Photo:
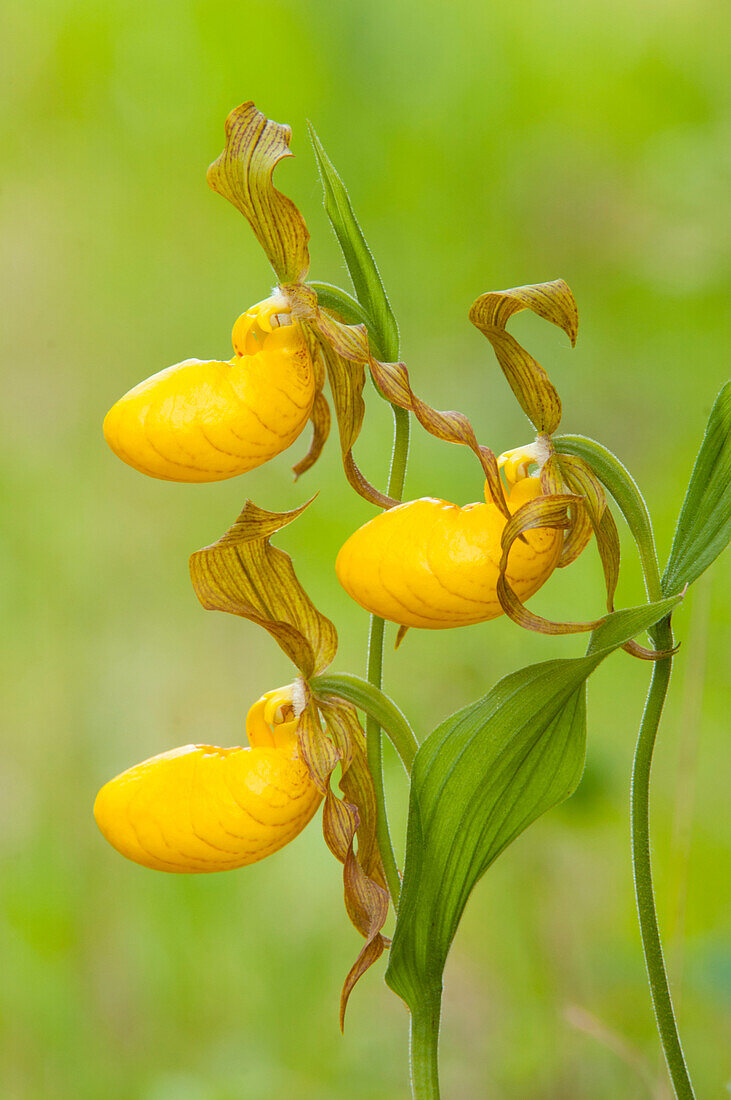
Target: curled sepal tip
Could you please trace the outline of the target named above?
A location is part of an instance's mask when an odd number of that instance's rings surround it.
[[[257,110],[253,102],[247,102],[231,110],[225,122],[226,143],[222,153],[209,167],[207,176],[210,187],[225,197],[246,217],[277,275],[279,282],[296,282],[304,279],[309,269],[308,232],[304,219],[293,202],[274,187],[271,174],[280,160],[290,155],[291,128],[269,119]]]
[[[579,505],[572,508],[573,527],[568,532],[560,567],[573,561],[580,544],[594,534],[605,580],[607,612],[615,611],[614,600],[619,579],[620,559],[620,547],[619,534],[601,482],[588,463],[579,457],[553,453],[549,463],[555,464],[558,481],[571,493],[577,494],[580,499]],[[669,655],[670,651],[649,649],[631,639],[621,647],[631,655],[639,659],[654,661]]]
[[[292,511],[281,513],[265,511],[249,501],[236,521],[217,542],[192,554],[189,561],[191,581],[197,596],[204,608],[229,612],[246,618],[266,628],[306,679],[330,665],[337,649],[337,634],[333,623],[318,611],[300,584],[289,555],[270,544],[270,537],[302,514],[312,500]]]
[[[569,515],[569,508],[581,503],[581,498],[567,493],[542,495],[529,500],[518,509],[505,526],[501,538],[502,553],[497,584],[497,596],[502,610],[516,623],[526,629],[550,635],[577,633],[593,630],[599,625],[600,620],[584,623],[554,622],[527,610],[517,592],[511,579],[511,573],[514,569],[511,556],[514,547],[520,550],[520,537],[531,531],[547,530],[558,532],[571,529],[572,520]]]
[[[477,298],[469,311],[469,319],[489,340],[502,369],[518,401],[538,432],[551,434],[557,430],[561,419],[561,403],[557,392],[544,369],[505,329],[512,315],[526,308],[565,331],[574,347],[578,329],[578,310],[572,293],[565,281],[559,280],[486,293]]]

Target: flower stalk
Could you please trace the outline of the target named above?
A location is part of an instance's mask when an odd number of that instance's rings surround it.
[[[410,1074],[413,1100],[439,1100],[440,1094],[438,1071],[438,1047],[440,1020],[440,998],[436,997],[432,1002],[425,1003],[412,1013],[410,1031]]]
[[[670,1077],[678,1100],[693,1100],[695,1095],[681,1045],[662,949],[653,884],[650,843],[650,788],[653,754],[671,675],[673,639],[670,621],[667,617],[651,629],[651,638],[659,650],[671,650],[669,655],[654,663],[651,681],[634,754],[631,783],[631,819],[630,823],[635,896],[645,961],[656,1020]],[[637,545],[648,598],[652,601],[662,598],[662,588],[651,519],[641,491],[629,472],[615,455],[596,441],[580,436],[557,437],[555,444],[558,451],[586,459],[616,501],[626,520]]]
[[[389,831],[383,773],[383,758],[381,726],[375,718],[368,714],[366,724],[366,737],[367,759],[375,790],[377,810],[377,838],[387,881],[395,909],[397,908],[400,892],[400,878]],[[401,501],[403,494],[408,457],[410,429],[409,413],[393,405],[394,438],[387,493],[391,498]],[[383,657],[385,624],[382,618],[372,615],[370,619],[368,640],[367,677],[369,684],[381,690],[383,677]]]
[[[694,1100],[695,1095],[681,1045],[667,976],[658,924],[652,875],[649,814],[651,769],[655,744],[672,671],[672,655],[654,663],[651,682],[637,741],[633,763],[631,790],[631,836],[635,894],[645,960],[657,1024],[669,1073],[678,1100]],[[673,645],[669,620],[658,625],[658,633],[666,644]]]

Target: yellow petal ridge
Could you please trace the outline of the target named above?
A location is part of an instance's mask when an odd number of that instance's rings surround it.
[[[497,593],[502,535],[506,521],[486,490],[486,502],[458,506],[432,497],[411,501],[381,513],[350,536],[337,555],[336,570],[339,581],[351,597],[369,612],[404,626],[439,629],[471,625],[499,617],[503,612]],[[557,565],[563,542],[563,532],[549,528],[526,532],[524,541],[513,543],[506,577],[521,601],[529,598],[543,585]],[[505,498],[511,515],[527,501],[541,495],[540,479],[524,476],[514,483]]]
[[[94,804],[94,816],[105,839],[127,859],[152,869],[181,873],[209,873],[250,865],[279,850],[296,837],[314,815],[322,799],[300,755],[296,719],[291,715],[291,688],[269,693],[252,707],[246,722],[251,748],[223,748],[207,745],[187,745],[158,755],[131,768],[102,786]]]
[[[229,361],[189,359],[167,368],[138,384],[120,399],[106,415],[103,428],[108,445],[121,460],[150,477],[179,482],[210,482],[230,478],[254,469],[284,451],[299,437],[310,416],[315,394],[315,373],[309,350],[301,325],[291,317],[288,301],[279,294],[248,309],[235,323],[233,337],[235,356]]]

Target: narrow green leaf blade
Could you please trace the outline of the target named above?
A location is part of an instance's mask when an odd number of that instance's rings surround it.
[[[310,133],[323,185],[325,208],[343,253],[354,287],[357,299],[373,320],[379,339],[378,353],[391,361],[397,360],[399,351],[399,336],[397,323],[386,294],[385,289],[374,259],[356,217],[346,189],[337,171],[328,157],[313,127],[309,124]]]
[[[602,659],[670,614],[681,601],[681,596],[674,596],[657,602],[620,610],[606,616],[599,627],[591,635],[585,657],[577,659],[581,661],[595,657]]]
[[[416,756],[412,773],[405,867],[398,915],[386,981],[412,1008],[421,1000],[439,997],[447,955],[471,891],[499,854],[538,817],[573,793],[583,771],[586,738],[585,681],[607,655],[669,613],[679,600],[675,598],[610,614],[592,636],[587,654],[580,658],[551,661],[521,669],[498,682],[486,696],[446,719],[423,743]]]
[[[728,546],[731,535],[731,380],[724,385],[718,396],[710,414],[705,434],[692,474],[679,519],[671,552],[662,580],[662,591],[668,595],[676,594],[687,584],[692,584]]]

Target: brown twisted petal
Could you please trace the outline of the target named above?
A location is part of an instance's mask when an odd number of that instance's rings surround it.
[[[325,351],[325,362],[329,374],[338,422],[341,426],[341,443],[344,467],[349,481],[361,496],[383,508],[392,508],[399,502],[374,489],[361,474],[352,457],[352,449],[362,425],[362,385],[357,374],[355,382],[344,383],[344,378],[354,369],[350,364],[369,367],[375,384],[389,402],[414,414],[428,432],[441,440],[467,446],[475,453],[482,466],[492,499],[504,516],[509,515],[494,453],[489,448],[479,445],[470,421],[460,412],[435,410],[415,394],[411,388],[407,368],[403,363],[381,363],[371,355],[365,325],[345,325],[318,305],[316,294],[311,288],[303,286],[286,286],[281,289],[292,302],[293,314],[304,324],[308,324],[316,332]]]
[[[342,769],[339,785],[347,801],[358,808],[357,838],[358,842],[358,858],[365,872],[381,886],[386,886],[376,835],[376,802],[372,779],[367,763],[365,737],[354,708],[338,698],[328,695],[317,698],[318,708],[329,734],[339,749]]]
[[[557,430],[561,417],[561,404],[558,394],[543,367],[504,329],[514,313],[528,308],[540,317],[560,327],[569,337],[572,347],[575,345],[578,327],[578,312],[575,300],[567,284],[562,279],[550,282],[483,294],[474,301],[469,313],[469,319],[489,340],[504,373],[519,403],[538,431],[551,434]]]
[[[310,417],[313,428],[313,433],[311,442],[307,452],[301,460],[292,467],[295,481],[304,473],[308,471],[319,459],[330,432],[331,418],[329,406],[321,387],[315,396]]]
[[[587,546],[592,534],[592,526],[584,502],[580,500],[568,506],[568,514],[572,524],[566,532],[562,549],[557,568],[564,568],[575,561]],[[557,457],[553,449],[553,444],[549,437],[538,437],[547,440],[551,451],[550,456],[541,469],[540,477],[544,495],[554,495],[564,493],[565,487]]]
[[[460,412],[435,410],[416,396],[411,388],[407,368],[403,363],[383,363],[371,358],[370,367],[376,385],[390,402],[413,413],[425,429],[436,438],[469,447],[480,461],[492,500],[506,519],[509,514],[498,469],[496,456],[490,449],[478,443],[472,426],[468,418]]]
[[[555,622],[529,611],[519,600],[506,578],[511,547],[518,537],[526,531],[543,528],[564,529],[570,528],[569,508],[582,500],[575,495],[566,493],[538,497],[529,501],[520,508],[506,525],[501,540],[503,550],[497,587],[498,598],[505,613],[515,622],[526,629],[549,635],[559,635],[592,631],[601,623],[601,619],[583,623]]]
[[[342,1029],[349,996],[358,980],[381,954],[388,942],[380,933],[387,916],[389,900],[376,840],[376,806],[372,780],[366,761],[365,739],[354,707],[330,696],[310,701],[300,720],[300,748],[317,790],[325,795],[323,811],[323,834],[330,851],[343,865],[344,899],[349,918],[366,942],[344,983],[340,1005],[340,1023]],[[339,762],[341,766],[340,787],[345,797],[337,799],[330,786],[331,774]],[[357,855],[353,847],[356,835],[359,841]]]
[[[619,576],[620,558],[619,534],[612,514],[607,504],[603,486],[588,464],[578,457],[563,455],[554,455],[561,477],[569,490],[582,496],[582,504],[580,511],[586,518],[590,531],[594,532],[605,578],[607,608],[610,613],[614,610],[614,600]],[[672,654],[673,650],[660,651],[649,649],[632,640],[626,643],[622,648],[631,655],[639,659],[653,661]],[[568,536],[567,543],[574,534],[573,530]],[[575,534],[573,549],[579,536]]]
[[[305,456],[297,463],[292,468],[295,480],[310,469],[319,459],[330,432],[331,419],[329,405],[321,391],[316,395],[310,419],[313,426],[313,434],[311,443]]]
[[[326,375],[319,346],[308,326],[303,326],[303,332],[313,366],[314,384],[314,398],[310,418],[313,428],[313,433],[310,445],[304,457],[292,467],[295,481],[315,464],[319,458],[329,435],[331,423],[330,409],[323,392]]]

